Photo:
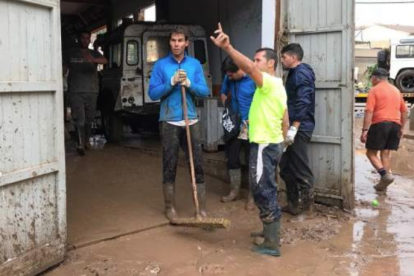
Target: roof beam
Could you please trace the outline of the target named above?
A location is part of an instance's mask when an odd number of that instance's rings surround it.
[[[85,4],[99,6],[105,6],[105,5],[107,1],[97,0],[60,0],[63,2],[74,3]]]

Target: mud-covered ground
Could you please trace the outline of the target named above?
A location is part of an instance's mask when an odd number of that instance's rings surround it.
[[[250,238],[250,232],[262,228],[256,211],[245,212],[243,199],[229,204],[221,204],[218,198],[228,190],[225,180],[208,174],[206,180],[209,185],[208,207],[213,216],[229,218],[232,222],[231,230],[209,230],[169,226],[162,214],[162,195],[160,187],[161,162],[158,156],[150,156],[128,148],[109,146],[101,150],[91,152],[83,159],[68,153],[68,241],[71,247],[77,249],[68,251],[66,261],[43,275],[48,276],[137,276],[166,275],[170,276],[223,275],[300,276],[304,275],[395,276],[405,276],[414,275],[414,175],[412,156],[414,149],[414,140],[404,139],[400,150],[393,157],[393,172],[397,180],[389,187],[387,195],[377,195],[372,187],[379,178],[365,157],[362,148],[356,139],[357,150],[355,155],[356,181],[356,206],[352,213],[317,204],[315,218],[306,221],[303,217],[296,218],[284,213],[282,219],[282,257],[277,258],[253,254],[249,249],[257,240]],[[183,165],[178,172],[178,209],[181,215],[192,215],[187,170]],[[379,207],[373,207],[371,203],[374,198],[379,201]],[[355,126],[361,123],[359,118]]]

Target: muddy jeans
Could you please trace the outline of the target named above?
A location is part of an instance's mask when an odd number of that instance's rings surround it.
[[[261,144],[251,143],[250,146],[249,173],[249,182],[251,191],[256,205],[260,211],[259,216],[263,223],[271,223],[278,220],[281,216],[281,210],[277,200],[277,195],[276,170],[282,154],[283,148],[282,143],[276,144]]]
[[[181,147],[185,153],[185,154],[188,165],[189,163],[188,151],[185,127],[172,125],[166,122],[160,122],[160,131],[163,149],[163,184],[168,184],[175,183],[176,173],[179,155],[179,148]],[[194,164],[196,183],[200,184],[204,182],[204,175],[202,165],[202,150],[200,142],[200,123],[196,123],[190,126]]]
[[[299,190],[308,189],[312,189],[314,185],[315,180],[312,172],[309,165],[308,150],[308,145],[312,135],[312,133],[299,131],[296,136],[293,144],[288,147],[285,153],[284,153],[280,162],[280,174],[281,178],[285,181],[288,197],[292,197],[292,200],[296,200],[299,195]]]
[[[76,127],[82,127],[89,126],[90,127],[95,115],[97,101],[98,93],[78,92],[74,93],[70,93],[69,98],[72,115],[73,122]]]

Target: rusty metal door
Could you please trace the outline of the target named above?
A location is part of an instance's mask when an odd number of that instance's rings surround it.
[[[312,140],[310,151],[311,165],[317,181],[316,188],[318,200],[352,209],[354,201],[354,159],[353,136],[353,105],[354,101],[353,80],[354,57],[353,53],[354,37],[354,0],[289,0],[284,1],[289,41],[301,44],[305,53],[304,62],[310,64],[316,72],[316,128]]]
[[[65,252],[66,232],[66,204],[63,121],[62,72],[60,36],[60,11],[59,0],[0,0],[0,181],[0,276],[11,276],[35,275],[62,260]]]

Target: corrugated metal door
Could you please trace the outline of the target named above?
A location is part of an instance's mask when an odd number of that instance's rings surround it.
[[[66,232],[66,209],[63,122],[62,77],[60,34],[60,8],[58,0],[0,0],[0,175],[0,275],[7,276],[35,275],[62,260],[65,252]]]
[[[336,205],[341,205],[346,208],[352,208],[354,199],[353,115],[353,71],[354,0],[290,0],[285,2],[287,6],[287,14],[289,41],[302,44],[305,54],[304,62],[310,64],[315,71],[317,80],[316,85],[316,126],[310,150],[311,164],[317,180],[316,191],[320,200]]]

